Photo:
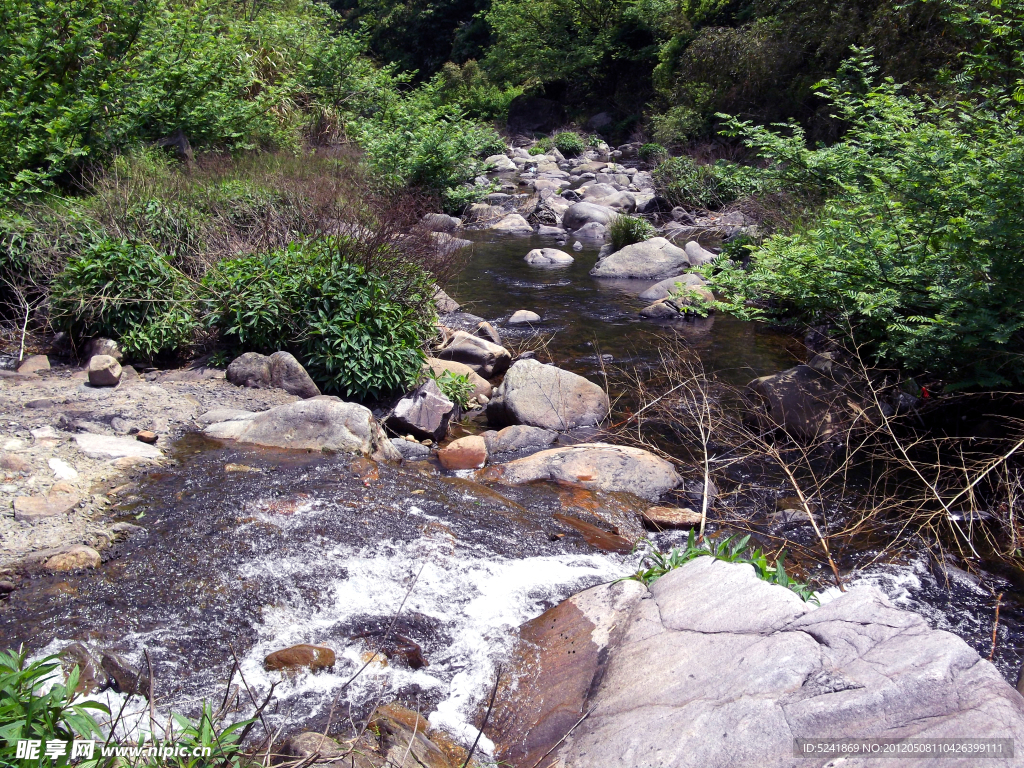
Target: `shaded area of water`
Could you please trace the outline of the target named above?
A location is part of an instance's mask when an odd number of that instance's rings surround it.
[[[500,326],[502,335],[513,344],[538,332],[549,338],[549,355],[558,365],[588,376],[600,376],[601,368],[597,354],[610,354],[616,367],[645,366],[658,363],[658,350],[666,336],[678,336],[698,351],[707,369],[715,371],[727,382],[744,384],[755,377],[786,368],[803,361],[803,345],[791,336],[757,323],[746,322],[722,313],[707,318],[659,323],[641,318],[638,311],[648,304],[637,295],[658,281],[596,278],[588,274],[596,262],[600,243],[585,240],[583,251],[573,251],[571,237],[566,246],[558,246],[555,237],[511,237],[484,230],[463,234],[476,244],[461,277],[448,291],[467,311],[493,321],[506,319],[518,309],[529,309],[541,315],[543,321],[534,327]],[[560,248],[576,257],[572,265],[543,267],[528,265],[523,259],[529,250],[543,247]]]

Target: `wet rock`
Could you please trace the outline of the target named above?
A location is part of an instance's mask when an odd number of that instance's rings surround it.
[[[702,286],[687,286],[679,289],[680,295],[662,299],[641,310],[639,314],[643,317],[651,319],[669,319],[692,313],[691,307],[699,301],[704,305],[704,311],[711,311],[707,304],[714,301],[714,296],[710,291]]]
[[[45,371],[50,370],[50,364],[46,355],[33,355],[26,358],[17,368],[17,372],[21,374],[35,374],[41,371]]]
[[[304,732],[292,736],[285,745],[284,753],[288,756],[306,759],[316,756],[323,759],[316,762],[326,762],[333,758],[337,758],[347,754],[349,750],[343,747],[335,740],[321,733],[311,732]]]
[[[841,429],[846,396],[844,390],[830,377],[806,365],[800,365],[785,371],[753,380],[747,387],[748,392],[760,401],[764,409],[763,414],[754,414],[766,421],[767,427],[780,427],[797,440],[807,443],[832,437]]]
[[[551,248],[541,248],[530,250],[524,258],[528,264],[541,266],[568,264],[574,262],[574,257],[563,251]]]
[[[71,672],[77,667],[79,672],[78,682],[74,690],[77,694],[86,695],[103,690],[108,686],[108,677],[102,666],[100,661],[87,646],[79,642],[75,642],[61,650],[58,655],[60,660],[63,674],[66,681]]]
[[[419,439],[442,440],[447,433],[451,419],[455,414],[455,405],[443,393],[433,380],[427,380],[409,395],[399,401],[388,421],[388,428],[401,434],[411,433]]]
[[[46,496],[22,496],[14,498],[14,514],[15,520],[30,523],[59,515],[66,514],[75,508],[81,500],[77,494],[71,493],[52,493]]]
[[[566,234],[566,230],[559,226],[555,226],[541,225],[538,229],[537,234],[541,236],[564,237]]]
[[[441,213],[428,213],[422,219],[420,223],[426,229],[433,232],[448,233],[462,229],[462,223],[460,219]]]
[[[427,358],[424,365],[425,369],[431,371],[434,376],[440,376],[446,371],[458,376],[466,376],[469,380],[473,387],[472,395],[478,398],[482,395],[488,397],[492,394],[493,386],[472,368],[464,364],[449,360],[443,360],[436,358]]]
[[[141,671],[122,656],[113,652],[107,651],[102,654],[101,664],[103,669],[107,674],[111,682],[111,687],[117,692],[128,695],[137,695],[149,698],[150,679],[148,674]]]
[[[115,358],[107,355],[97,355],[90,358],[88,365],[88,375],[89,383],[95,387],[110,387],[115,386],[120,382],[122,370],[120,365]]]
[[[261,389],[271,387],[270,363],[267,356],[253,352],[248,352],[234,359],[229,365],[226,372],[226,377],[228,381],[238,386]]]
[[[271,385],[303,398],[310,398],[320,396],[321,392],[304,368],[294,356],[287,352],[279,351],[269,356],[268,360]]]
[[[680,292],[684,287],[703,287],[706,283],[699,275],[688,273],[668,278],[657,283],[639,294],[638,298],[648,301],[655,301],[669,297],[671,294]]]
[[[519,628],[516,645],[508,664],[509,670],[501,683],[487,733],[497,746],[495,757],[499,764],[530,766],[540,763],[574,727],[588,708],[587,701],[607,672],[609,648],[616,646],[626,630],[629,618],[639,603],[647,594],[647,589],[637,581],[624,581],[588,589],[562,602]],[[607,763],[593,762],[591,768],[606,767]],[[644,763],[632,762],[630,768]]]
[[[663,237],[656,237],[646,241],[629,245],[600,260],[590,272],[592,276],[600,277],[653,279],[676,274],[690,265],[689,258],[684,250],[674,245]]]
[[[516,485],[537,481],[563,482],[577,484],[589,489],[609,491],[623,491],[652,501],[678,486],[681,480],[670,463],[644,450],[626,446],[615,446],[603,443],[592,443],[550,449],[501,465],[493,465],[480,473],[480,479]]]
[[[393,703],[377,707],[370,719],[371,726],[379,735],[378,753],[385,757],[388,768],[460,768],[464,763],[465,751],[450,742],[442,733],[430,730],[429,722],[422,716],[397,704]]]
[[[644,521],[656,530],[679,528],[689,528],[700,525],[701,519],[701,514],[693,509],[665,506],[655,506],[647,509],[641,515]]]
[[[404,460],[411,461],[425,460],[430,456],[431,452],[430,447],[401,438],[391,438],[390,442],[401,455]]]
[[[160,458],[163,454],[159,449],[131,438],[87,433],[74,435],[74,440],[79,450],[88,457],[96,459],[115,459],[125,457],[136,457],[150,459]]]
[[[120,363],[123,358],[123,354],[117,342],[107,338],[98,337],[90,340],[86,345],[84,351],[84,359],[89,360],[95,356],[103,355],[112,357]]]
[[[464,470],[481,468],[486,464],[488,453],[484,438],[476,435],[472,435],[455,440],[438,451],[438,458],[444,468],[450,470]]]
[[[46,560],[43,567],[47,570],[55,572],[61,572],[79,570],[89,568],[96,568],[100,566],[102,561],[99,553],[93,548],[83,545],[75,545],[62,552],[54,555]]]
[[[480,224],[500,220],[506,213],[502,207],[490,205],[485,203],[474,203],[467,209],[465,217],[467,222]]]
[[[485,378],[492,378],[501,374],[508,370],[511,360],[510,352],[502,347],[462,331],[457,331],[443,348],[437,352],[436,357],[443,360],[450,360],[468,365]]]
[[[431,239],[440,253],[447,254],[452,254],[464,248],[472,247],[473,243],[472,241],[445,233],[432,232],[430,235]]]
[[[560,431],[598,424],[606,418],[610,408],[607,394],[601,387],[577,374],[531,360],[519,360],[509,369],[504,381],[498,388],[487,407],[488,422],[497,425],[522,424]]]
[[[501,347],[502,343],[500,335],[495,327],[490,323],[485,321],[478,324],[474,331],[474,335],[484,339]]]
[[[987,737],[1021,739],[1024,735],[1024,701],[1001,677],[995,668],[954,635],[929,628],[921,616],[896,609],[876,588],[857,587],[818,609],[801,601],[793,592],[757,579],[752,568],[701,557],[653,582],[649,599],[641,600],[616,622],[625,631],[608,646],[605,675],[588,689],[581,710],[593,712],[550,755],[567,768],[636,766],[653,754],[661,764],[689,768],[730,768],[751,765],[779,768],[794,766],[793,739],[812,734],[840,734],[877,739]],[[810,761],[823,766],[832,756]]]
[[[488,453],[495,454],[530,448],[545,447],[554,443],[558,437],[558,432],[538,427],[523,425],[513,425],[498,431],[488,431],[482,434],[486,444]]]
[[[307,399],[279,406],[263,412],[248,421],[226,423],[230,425],[242,424],[235,440],[243,443],[297,450],[329,451],[370,455],[386,447],[388,453],[385,458],[396,457],[369,409],[358,404],[332,399]],[[213,424],[203,431],[207,434],[215,433],[219,424]]]
[[[514,213],[505,216],[490,226],[489,229],[496,232],[515,235],[533,235],[533,228],[522,215]]]
[[[584,201],[576,203],[569,207],[563,216],[562,225],[566,230],[576,231],[591,223],[607,226],[619,213],[615,210],[606,206]]]
[[[440,288],[437,288],[433,297],[436,309],[440,313],[445,314],[453,312],[457,312],[460,308],[459,304]]]
[[[539,323],[543,320],[540,315],[532,311],[526,310],[518,310],[510,317],[507,323],[512,325],[531,324]]]
[[[326,647],[307,644],[300,644],[268,654],[264,660],[264,665],[267,670],[274,671],[297,671],[303,669],[307,669],[313,672],[333,668],[336,661],[336,656],[333,650]]]

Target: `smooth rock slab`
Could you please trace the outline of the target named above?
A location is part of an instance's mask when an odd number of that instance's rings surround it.
[[[676,528],[689,528],[700,525],[701,520],[701,513],[692,509],[666,506],[655,506],[647,509],[641,515],[644,521],[657,530]]]
[[[250,420],[226,423],[243,425],[236,438],[237,442],[296,450],[330,451],[370,455],[387,445],[388,454],[385,459],[394,456],[370,410],[358,404],[346,403],[336,399],[308,399],[275,407],[259,414]],[[214,424],[203,431],[208,434],[220,425]]]
[[[484,378],[491,378],[506,372],[511,362],[511,354],[503,347],[463,331],[456,331],[446,345],[436,353],[437,359],[450,360],[468,365]]]
[[[519,360],[512,366],[487,407],[487,416],[490,423],[497,425],[525,424],[551,430],[563,431],[583,426],[597,425],[607,417],[610,408],[608,397],[603,388],[581,376],[534,360]]]
[[[490,226],[489,228],[493,231],[509,234],[524,235],[529,235],[533,234],[533,227],[519,214],[509,214]]]
[[[46,371],[51,369],[49,361],[46,355],[33,355],[25,358],[17,368],[17,372],[21,374],[35,374],[41,371]]]
[[[550,449],[501,465],[493,466],[481,472],[481,479],[515,485],[538,481],[563,482],[577,484],[589,489],[617,492],[627,492],[652,501],[680,484],[681,479],[670,463],[642,449],[599,443],[587,443],[574,446]]]
[[[153,446],[142,443],[132,438],[103,435],[88,433],[81,433],[74,436],[75,443],[80,451],[88,457],[96,459],[116,459],[126,457],[153,459],[159,458],[163,455],[161,451]]]
[[[324,669],[333,668],[336,662],[336,653],[331,649],[326,647],[307,644],[300,644],[268,654],[264,660],[264,665],[267,670],[276,671],[296,671],[302,669],[307,669],[314,672]]]
[[[569,207],[563,215],[562,226],[566,229],[571,231],[580,229],[589,223],[594,223],[606,226],[618,215],[618,211],[609,207],[590,202],[578,202]]]
[[[563,251],[551,248],[532,249],[524,258],[527,263],[533,265],[540,266],[561,265],[573,263],[574,257]]]
[[[500,453],[514,451],[529,448],[545,447],[554,443],[558,437],[558,433],[554,431],[526,425],[513,425],[498,431],[490,430],[482,434],[489,453]]]
[[[71,493],[52,493],[46,496],[23,496],[14,498],[14,516],[16,521],[32,522],[70,512],[81,500],[78,495]]]

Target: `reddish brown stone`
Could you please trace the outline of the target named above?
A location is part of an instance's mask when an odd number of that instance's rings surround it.
[[[485,466],[487,459],[487,450],[484,438],[475,435],[458,439],[438,451],[438,458],[443,466],[447,469],[452,470],[476,469]]]
[[[155,444],[158,438],[157,434],[151,431],[145,430],[141,430],[136,435],[136,440],[149,444]]]
[[[333,667],[336,660],[335,652],[327,647],[305,644],[300,644],[278,651],[274,652],[265,657],[264,665],[268,670],[283,671],[295,671],[305,668],[313,672]]]

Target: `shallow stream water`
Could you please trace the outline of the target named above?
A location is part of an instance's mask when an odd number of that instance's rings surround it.
[[[554,513],[582,518],[623,507],[622,499],[544,486],[487,487],[440,471],[429,463],[392,467],[342,457],[230,448],[193,436],[178,442],[179,466],[154,475],[117,510],[123,519],[147,529],[115,546],[97,571],[70,575],[34,574],[0,615],[0,635],[8,646],[23,642],[37,652],[55,651],[75,639],[122,651],[140,666],[149,650],[160,709],[193,713],[202,698],[220,700],[230,676],[242,701],[261,698],[277,683],[268,717],[273,725],[321,726],[329,720],[341,732],[382,700],[398,699],[468,743],[475,736],[474,721],[518,625],[581,589],[630,574],[639,556],[595,547],[593,537]],[[802,344],[785,334],[723,315],[663,327],[640,319],[638,294],[654,281],[606,281],[589,277],[598,249],[586,246],[568,268],[536,268],[522,261],[529,248],[555,245],[553,239],[471,233],[476,246],[460,280],[449,291],[469,311],[496,323],[510,346],[530,345],[533,330],[543,333],[551,360],[598,381],[608,363],[627,368],[656,365],[665,337],[677,335],[698,350],[707,368],[736,383],[791,366],[803,356]],[[1006,593],[994,660],[1009,679],[1016,679],[1021,618],[1009,584],[993,576],[981,582],[963,575],[942,586],[923,561],[910,557],[903,563],[873,565],[853,578],[879,586],[901,605],[923,614],[933,626],[954,631],[988,657],[996,593]],[[264,655],[296,643],[323,643],[337,651],[338,663],[332,672],[291,677],[263,670]],[[393,632],[420,647],[425,667],[396,652],[384,663],[374,660],[351,682],[393,624]],[[514,329],[501,322],[517,309],[533,309],[544,318],[536,329]],[[134,702],[135,722],[144,727],[146,704]],[[660,534],[659,545],[667,547],[679,534]]]

